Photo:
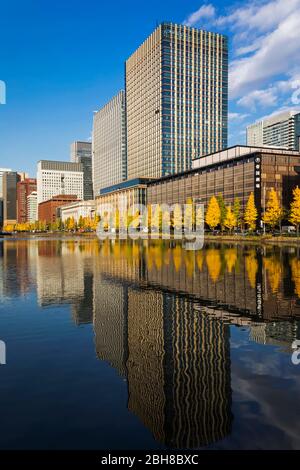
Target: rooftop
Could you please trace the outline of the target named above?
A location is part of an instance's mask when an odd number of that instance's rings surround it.
[[[215,164],[220,162],[237,158],[255,153],[263,153],[289,155],[297,155],[300,157],[299,151],[287,150],[283,148],[265,147],[254,147],[242,145],[237,146],[233,146],[219,152],[212,153],[207,155],[193,160],[193,169],[200,168]]]

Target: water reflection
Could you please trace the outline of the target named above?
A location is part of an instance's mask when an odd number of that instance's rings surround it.
[[[124,242],[73,241],[63,242],[53,240],[18,242],[8,240],[0,244],[1,296],[24,295],[36,289],[38,304],[43,307],[60,304],[70,304],[75,324],[93,323],[96,354],[100,361],[107,361],[128,383],[128,409],[135,414],[161,444],[176,448],[197,448],[218,442],[230,435],[233,423],[231,379],[230,325],[247,326],[250,340],[258,343],[279,346],[283,352],[290,352],[292,340],[299,338],[300,300],[300,260],[296,248],[264,248],[252,246],[211,245],[198,252],[186,252],[179,243],[155,242],[132,243]]]

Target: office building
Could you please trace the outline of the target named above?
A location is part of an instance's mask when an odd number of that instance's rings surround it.
[[[34,191],[36,191],[37,186],[35,178],[25,178],[24,180],[17,183],[17,219],[18,223],[27,223],[27,211],[28,213],[27,206],[28,196]]]
[[[0,168],[0,198],[3,198],[3,174],[6,172],[11,172],[12,170],[8,168]]]
[[[57,211],[60,207],[71,203],[77,201],[77,195],[57,195],[48,200],[38,204],[38,220],[47,223],[54,223],[58,217]]]
[[[71,162],[76,163],[81,163],[83,168],[84,177],[83,200],[89,200],[93,199],[93,190],[92,167],[92,143],[90,142],[76,141],[71,144]]]
[[[111,207],[115,209],[120,208],[126,210],[134,205],[140,204],[144,205],[147,204],[147,184],[152,180],[148,178],[136,178],[100,190],[100,196],[96,197],[96,214],[103,215]]]
[[[295,186],[300,184],[300,152],[279,149],[239,146],[235,146],[219,152],[193,160],[193,169],[179,174],[166,176],[156,180],[138,179],[128,181],[122,185],[103,189],[96,199],[97,213],[105,212],[110,204],[113,208],[118,207],[127,209],[135,204],[184,204],[190,199],[203,203],[206,207],[212,196],[222,194],[226,205],[233,204],[235,197],[239,198],[243,209],[251,193],[254,193],[255,203],[260,215],[264,209],[269,189],[274,188],[277,192],[280,200],[284,207],[288,208],[292,198],[292,191]]]
[[[94,218],[95,212],[95,200],[89,201],[77,201],[70,204],[65,205],[60,208],[60,217],[63,222],[69,218],[73,218],[75,222],[79,221],[80,217],[85,218]]]
[[[247,145],[257,147],[255,146],[262,147],[263,145],[263,121],[259,121],[248,126],[247,129]]]
[[[38,220],[38,214],[37,195],[37,191],[32,191],[27,197],[27,215],[26,219],[28,223],[33,223]]]
[[[17,184],[20,178],[17,172],[4,172],[2,178],[3,205],[3,225],[10,224],[15,224],[17,221]]]
[[[104,107],[94,114],[93,127],[93,178],[94,196],[99,195],[100,189],[120,182],[126,180],[127,176],[126,147],[126,127],[125,104],[125,95],[124,91],[120,91],[117,95],[108,102]]]
[[[37,175],[37,192],[38,204],[39,204],[50,199],[54,196],[61,195],[77,195],[76,199],[83,200],[84,184],[83,185],[84,175],[82,163],[65,162],[59,161],[42,160],[38,162]]]
[[[0,228],[4,227],[3,226],[3,200],[4,199],[0,198]]]
[[[159,177],[191,169],[193,159],[223,149],[227,147],[228,107],[228,44],[225,36],[181,25],[169,23],[162,23],[131,56],[126,62],[126,106],[128,179],[139,177]]]
[[[257,122],[247,127],[247,145],[252,146],[266,146],[284,148],[288,150],[299,150],[300,126],[300,113],[293,111],[286,111]]]

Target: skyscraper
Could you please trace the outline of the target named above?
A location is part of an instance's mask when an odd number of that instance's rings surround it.
[[[3,175],[5,172],[9,172],[13,170],[6,168],[0,168],[0,227],[4,226],[3,225],[4,210],[3,203]]]
[[[75,163],[59,161],[54,161],[42,160],[38,162],[37,177],[37,191],[38,205],[42,202],[50,199],[54,196],[61,195],[76,195],[78,199],[83,200],[83,168],[81,163]]]
[[[95,198],[99,193],[100,189],[119,183],[126,180],[127,174],[126,147],[126,126],[125,103],[125,91],[121,91],[113,98],[101,109],[94,115],[93,128],[93,184]]]
[[[137,177],[158,177],[183,171],[191,168],[192,159],[227,147],[228,83],[228,53],[227,38],[222,35],[170,23],[162,23],[131,56],[126,62],[126,105],[128,180]]]
[[[81,163],[83,168],[83,174],[84,179],[83,186],[84,184],[84,189],[83,200],[89,200],[93,199],[93,190],[92,167],[92,143],[90,142],[76,141],[71,144],[71,162],[76,163]]]
[[[3,205],[3,225],[10,224],[15,224],[17,221],[17,183],[20,178],[17,172],[5,172],[2,177]]]
[[[299,150],[300,128],[300,114],[295,111],[284,111],[286,112],[279,113],[252,124],[247,127],[247,145],[252,146],[267,146],[285,148],[289,150]]]
[[[12,170],[13,169],[5,168],[0,168],[0,199],[4,198],[3,197],[3,174],[6,172],[11,172]]]

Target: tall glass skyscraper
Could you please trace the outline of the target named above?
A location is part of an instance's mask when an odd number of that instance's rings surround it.
[[[162,22],[126,62],[126,99],[128,179],[138,177],[158,177],[183,171],[190,169],[194,158],[223,149],[227,147],[228,109],[228,45],[226,36],[181,25]]]
[[[81,163],[83,168],[84,177],[83,188],[84,189],[83,196],[84,200],[93,200],[93,190],[92,167],[92,143],[83,141],[76,141],[71,144],[71,162],[76,163]]]
[[[118,94],[111,99],[107,104],[94,114],[93,125],[93,185],[95,198],[100,194],[100,189],[119,183],[126,180],[127,171],[126,162],[126,127],[125,104],[125,94],[122,89]]]

